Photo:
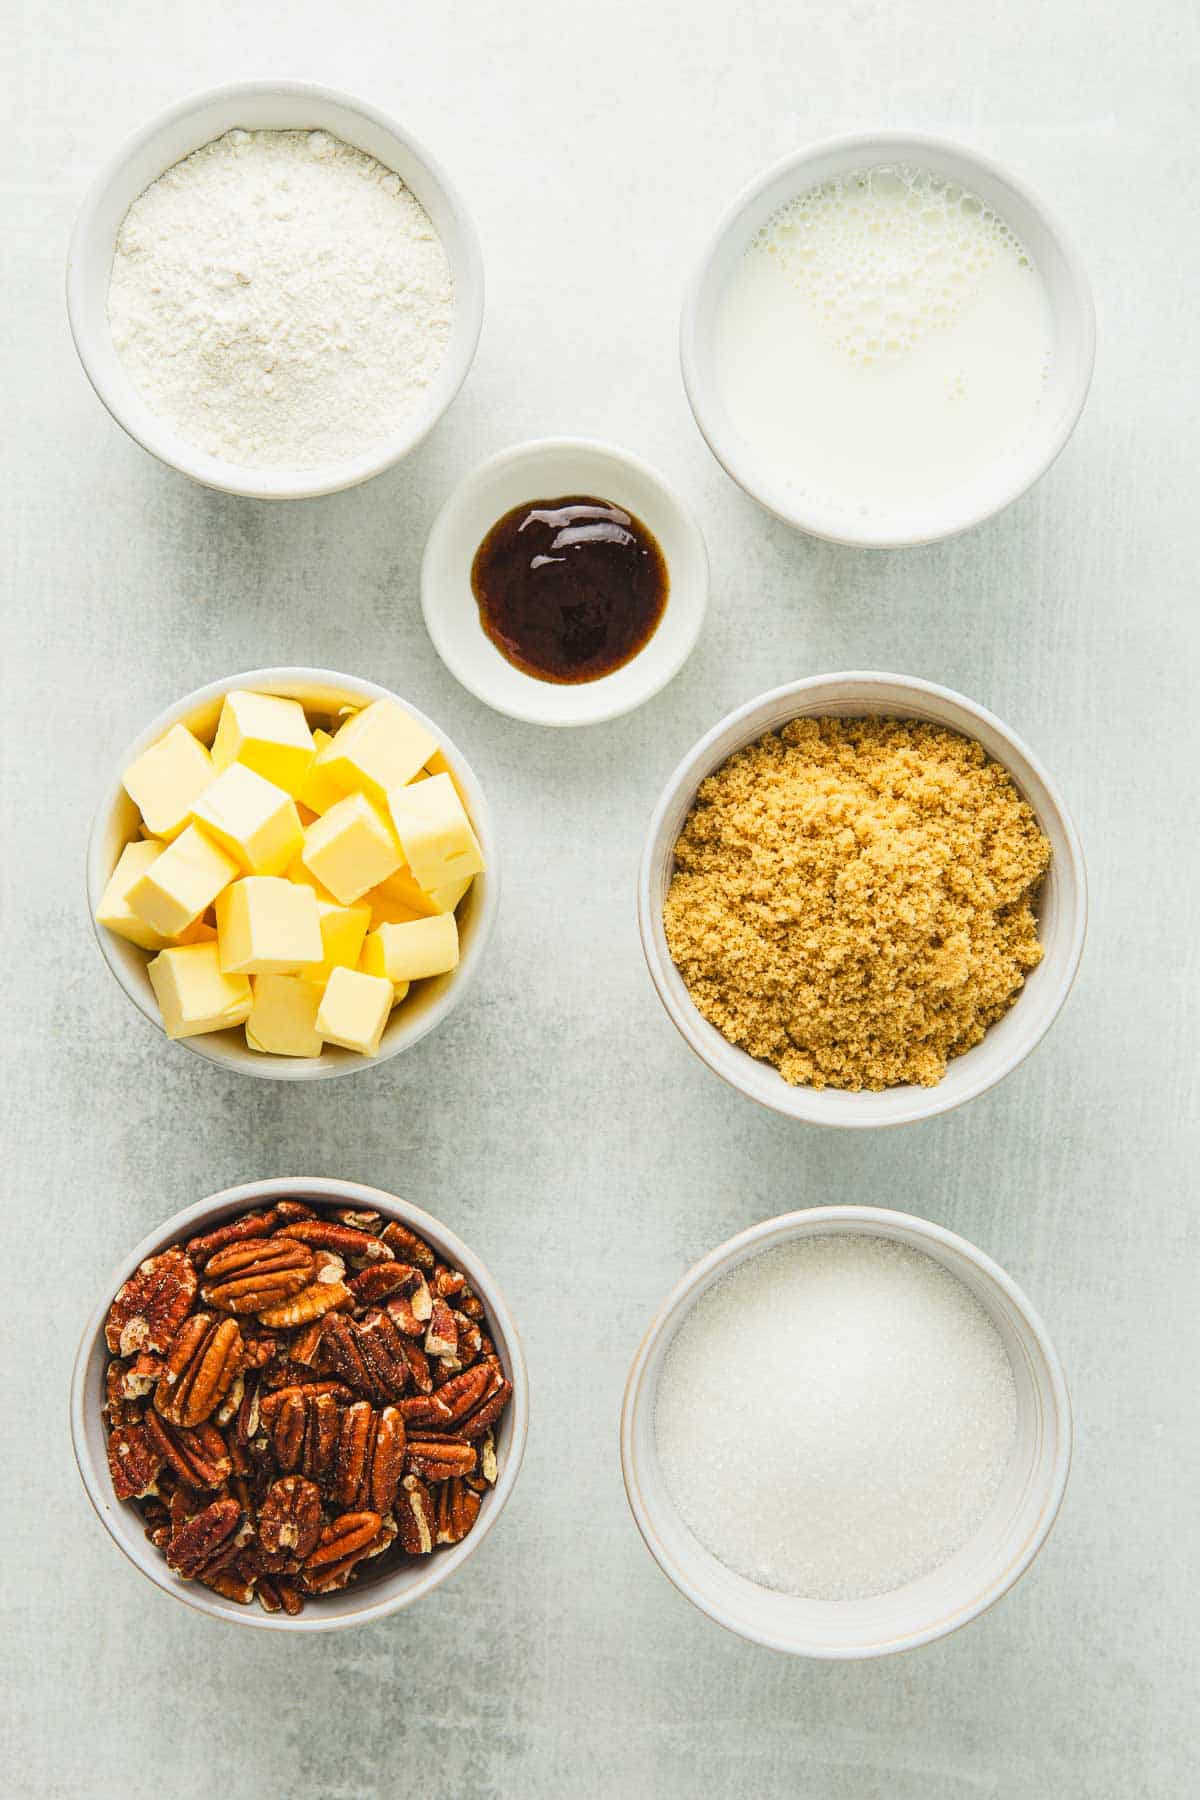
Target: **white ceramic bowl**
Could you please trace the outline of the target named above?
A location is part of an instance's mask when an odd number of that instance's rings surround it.
[[[1072,1421],[1067,1387],[1059,1359],[1035,1310],[1008,1275],[972,1244],[938,1226],[898,1212],[859,1206],[834,1206],[786,1214],[751,1227],[713,1251],[687,1273],[659,1308],[636,1354],[626,1386],[621,1419],[621,1457],[627,1496],[639,1530],[660,1567],[685,1597],[728,1630],[772,1649],[825,1660],[856,1660],[918,1647],[960,1628],[1000,1598],[1028,1568],[1055,1522],[1067,1481],[1072,1447]],[[1008,1352],[1017,1392],[1018,1413],[1015,1449],[998,1495],[974,1537],[939,1569],[886,1595],[859,1601],[808,1601],[757,1585],[722,1565],[683,1524],[666,1486],[658,1456],[655,1429],[656,1386],[669,1345],[690,1309],[715,1280],[751,1256],[798,1237],[831,1232],[870,1234],[892,1239],[931,1256],[963,1281],[992,1317]]]
[[[100,1300],[83,1333],[71,1377],[70,1422],[75,1459],[91,1505],[121,1552],[160,1589],[207,1616],[270,1631],[313,1633],[365,1623],[407,1607],[447,1579],[478,1548],[495,1525],[516,1484],[524,1453],[528,1424],[528,1377],[520,1340],[503,1295],[486,1266],[454,1233],[432,1216],[403,1200],[362,1184],[316,1177],[260,1180],[224,1190],[176,1214],[148,1235],[108,1277]],[[347,1589],[312,1600],[299,1617],[265,1613],[256,1603],[243,1607],[194,1582],[183,1582],[171,1572],[162,1553],[145,1539],[143,1520],[133,1503],[117,1501],[112,1488],[101,1409],[108,1356],[103,1331],[112,1297],[145,1258],[184,1238],[200,1234],[233,1215],[289,1196],[320,1205],[337,1205],[373,1210],[407,1225],[466,1276],[485,1306],[489,1329],[513,1392],[496,1431],[498,1480],[485,1497],[474,1529],[460,1544],[405,1563],[375,1579],[365,1577]]]
[[[681,361],[685,388],[700,430],[720,463],[744,490],[788,523],[811,534],[847,545],[893,547],[929,542],[955,534],[995,514],[1028,489],[1048,468],[1070,437],[1088,394],[1095,354],[1095,317],[1089,282],[1080,259],[1056,218],[1018,177],[981,153],[946,139],[916,133],[883,131],[829,138],[790,155],[757,177],[724,214],[686,295],[681,318]],[[734,428],[722,401],[714,366],[714,327],[722,296],[752,237],[777,209],[813,185],[870,166],[898,162],[914,164],[967,187],[996,209],[1030,252],[1049,294],[1054,330],[1053,362],[1042,403],[1027,435],[976,479],[920,508],[907,506],[889,515],[871,513],[859,520],[790,490],[776,466]]]
[[[405,699],[376,684],[334,671],[304,668],[250,670],[197,689],[159,714],[123,752],[95,812],[87,850],[87,901],[99,946],[111,971],[132,1003],[161,1033],[164,1028],[147,972],[149,954],[94,922],[98,903],[123,846],[138,835],[138,812],[122,786],[122,774],[142,752],[179,721],[209,743],[214,735],[224,695],[232,689],[247,689],[296,698],[316,712],[379,698],[392,698],[437,737],[463,792],[488,867],[474,882],[457,911],[461,958],[454,972],[418,983],[389,1019],[377,1056],[368,1058],[328,1044],[319,1058],[305,1059],[268,1055],[248,1049],[242,1028],[177,1040],[183,1047],[211,1062],[259,1078],[293,1081],[322,1079],[366,1070],[411,1047],[442,1021],[462,998],[480,968],[499,904],[499,855],[491,815],[479,781],[457,747],[436,724]]]
[[[996,717],[958,693],[912,677],[874,673],[841,673],[813,677],[772,690],[728,715],[697,744],[670,777],[650,822],[639,873],[638,906],[642,945],[659,998],[686,1042],[717,1074],[751,1098],[796,1120],[847,1128],[901,1125],[947,1111],[993,1087],[1032,1051],[1050,1027],[1069,994],[1082,953],[1087,917],[1086,871],[1079,837],[1053,781],[1027,745]],[[789,1086],[772,1066],[731,1045],[696,1009],[667,946],[661,913],[674,870],[674,847],[700,783],[737,750],[798,716],[879,716],[932,720],[980,742],[991,757],[1006,767],[1052,846],[1051,864],[1037,904],[1038,930],[1045,954],[1009,1011],[988,1030],[982,1042],[950,1062],[941,1083],[931,1089],[907,1084],[876,1093]]]
[[[608,720],[639,707],[675,676],[693,649],[703,622],[708,592],[708,557],[701,530],[681,497],[648,464],[615,447],[585,439],[549,438],[520,444],[491,457],[469,473],[449,497],[429,533],[422,564],[421,597],[426,624],[439,655],[462,685],[492,708],[520,721],[552,726],[578,726]],[[498,519],[519,504],[587,493],[632,511],[657,539],[667,566],[669,590],[664,614],[652,638],[629,663],[607,676],[582,684],[560,684],[533,679],[504,658],[482,629],[471,585],[471,568],[478,546]]]
[[[452,403],[473,360],[482,322],[484,270],[475,228],[457,192],[435,159],[397,122],[362,100],[311,83],[253,79],[191,95],[156,117],[129,139],[100,173],[84,201],[72,236],[67,267],[67,305],[71,329],[81,362],[101,401],[128,434],[162,461],[209,487],[259,499],[292,499],[330,493],[361,483],[397,462],[422,441]],[[149,410],[113,346],[107,311],[107,295],[116,238],[128,208],[165,170],[233,128],[252,129],[323,129],[370,155],[398,174],[428,213],[447,253],[454,285],[454,318],[445,357],[422,401],[388,439],[346,462],[303,470],[247,469],[206,453]]]

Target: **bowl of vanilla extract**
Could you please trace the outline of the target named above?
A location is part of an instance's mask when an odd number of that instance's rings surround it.
[[[549,726],[575,726],[602,722],[633,710],[662,689],[681,668],[698,639],[708,598],[708,557],[701,530],[685,503],[654,469],[625,451],[590,439],[546,438],[511,447],[475,467],[452,493],[430,531],[421,569],[421,604],[434,647],[460,683],[490,707],[517,720]]]

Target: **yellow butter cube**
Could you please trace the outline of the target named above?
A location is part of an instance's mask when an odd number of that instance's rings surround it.
[[[400,846],[414,880],[429,894],[483,871],[483,856],[468,817],[449,774],[439,773],[405,787],[393,789],[389,795],[389,808]]]
[[[407,982],[449,972],[458,965],[459,945],[457,927],[453,915],[440,915],[400,924],[385,924],[370,933],[364,944],[360,966],[364,972],[389,979],[394,982]]]
[[[475,877],[470,875],[428,892],[417,883],[410,869],[406,866],[391,876],[375,891],[419,916],[454,912]]]
[[[364,939],[371,923],[371,910],[366,904],[347,907],[321,900],[318,895],[317,906],[323,949],[323,961],[300,972],[307,982],[323,988],[335,967],[355,968],[358,964]]]
[[[343,905],[351,904],[397,869],[403,861],[396,839],[386,819],[363,794],[354,794],[340,801],[305,831],[301,860],[312,876]]]
[[[219,773],[237,761],[297,798],[316,755],[316,745],[300,702],[273,695],[234,690],[226,694],[211,752],[213,767]]]
[[[438,747],[435,737],[391,700],[376,700],[347,720],[330,743],[319,751],[313,769],[334,782],[345,793],[361,791],[384,807],[389,790],[411,781]]]
[[[310,887],[315,893],[318,900],[338,905],[331,893],[320,883],[303,862],[299,854],[284,871],[286,878],[290,881]],[[315,819],[305,823],[305,831],[309,824],[316,823]]]
[[[179,835],[188,823],[195,804],[215,779],[210,753],[184,725],[176,724],[156,743],[143,753],[125,773],[122,783],[139,810],[146,826],[155,837],[170,840]]]
[[[221,966],[227,974],[270,974],[295,973],[322,960],[323,951],[316,896],[311,889],[277,877],[249,876],[230,885],[217,898],[216,913]]]
[[[104,890],[96,914],[97,921],[111,931],[143,949],[158,950],[165,947],[166,938],[131,910],[128,899],[129,893],[141,880],[146,872],[163,853],[167,845],[156,839],[141,839],[125,846]]]
[[[426,914],[394,898],[389,890],[389,884],[385,882],[367,892],[362,898],[363,904],[369,905],[371,910],[370,930],[378,929],[381,924],[409,922]]]
[[[297,796],[299,803],[316,815],[322,815],[342,798],[345,791],[327,770],[314,759]],[[330,734],[318,728],[312,733],[317,755],[334,741]]]
[[[393,987],[391,981],[339,966],[333,971],[321,997],[316,1019],[316,1029],[324,1040],[367,1056],[376,1055],[393,1003]]]
[[[194,921],[172,940],[179,945],[202,942],[217,942],[218,935],[215,925],[204,915]]]
[[[247,1046],[256,1051],[294,1057],[313,1058],[321,1054],[323,1040],[316,1029],[315,1020],[321,997],[320,991],[296,975],[280,974],[260,974],[252,977],[253,1004],[245,1026]]]
[[[237,862],[195,825],[187,827],[158,857],[127,895],[130,909],[164,937],[176,939],[197,921],[221,891],[240,874]]]
[[[148,965],[148,974],[159,1005],[167,1035],[174,1039],[226,1029],[243,1023],[251,1012],[252,992],[247,977],[223,972],[220,966],[218,948],[214,941],[165,948]]]
[[[426,771],[430,774],[444,773],[448,774],[464,806],[468,806],[468,798],[465,790],[443,752],[439,749],[425,764]]]
[[[195,821],[251,875],[280,876],[303,847],[303,832],[293,799],[283,789],[240,763],[234,763],[221,772],[204,792],[194,808]]]

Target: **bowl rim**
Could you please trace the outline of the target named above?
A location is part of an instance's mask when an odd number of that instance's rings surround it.
[[[151,993],[132,983],[108,933],[95,915],[111,870],[104,867],[103,842],[114,809],[123,793],[122,773],[140,753],[178,721],[236,688],[299,686],[340,690],[349,697],[392,700],[431,732],[469,794],[471,818],[486,858],[479,914],[459,964],[439,998],[423,1012],[410,1034],[389,1045],[385,1039],[376,1056],[342,1060],[325,1057],[306,1059],[264,1055],[247,1064],[231,1059],[219,1033],[168,1041],[233,1074],[276,1081],[296,1082],[340,1078],[375,1068],[414,1046],[444,1021],[476,979],[496,923],[501,893],[501,859],[490,808],[479,777],[458,747],[429,716],[397,693],[365,678],[317,668],[299,666],[248,670],[210,682],[161,710],[124,748],[95,805],[85,853],[86,904],[93,933],[106,965],[135,1009],[165,1038],[166,1034]]]
[[[110,1274],[103,1291],[105,1295],[85,1324],[72,1366],[69,1399],[69,1424],[74,1461],[94,1513],[128,1561],[162,1592],[208,1618],[256,1629],[315,1633],[343,1629],[377,1620],[412,1605],[447,1579],[485,1541],[508,1502],[520,1474],[527,1442],[529,1415],[529,1377],[520,1337],[503,1293],[485,1263],[450,1228],[420,1207],[375,1187],[354,1181],[317,1176],[270,1177],[228,1187],[184,1208],[147,1234]],[[381,1211],[431,1238],[467,1274],[482,1299],[512,1385],[510,1443],[484,1515],[462,1543],[431,1555],[426,1573],[402,1594],[368,1601],[354,1614],[329,1617],[314,1607],[294,1619],[283,1613],[269,1615],[256,1606],[228,1608],[198,1582],[183,1583],[171,1574],[165,1559],[139,1535],[125,1534],[117,1523],[131,1504],[114,1498],[108,1469],[92,1460],[87,1433],[87,1365],[103,1331],[112,1297],[144,1259],[185,1235],[194,1235],[208,1218],[289,1196],[311,1198],[319,1204],[342,1202]]]
[[[481,460],[460,477],[440,508],[427,535],[422,556],[419,583],[421,606],[429,636],[444,665],[463,687],[492,710],[520,722],[557,730],[608,722],[640,708],[673,680],[692,654],[704,624],[709,596],[710,564],[706,540],[695,514],[679,490],[645,459],[606,440],[577,435],[552,435],[526,440],[504,448]],[[463,504],[502,472],[544,454],[588,454],[631,470],[677,514],[689,543],[688,553],[693,560],[697,597],[685,637],[672,655],[660,658],[658,667],[632,695],[615,703],[584,705],[588,691],[602,688],[602,681],[570,685],[572,694],[579,696],[578,717],[547,717],[535,705],[501,700],[455,651],[443,626],[440,596],[434,592],[434,562],[442,555]],[[622,669],[653,668],[658,628]],[[550,685],[561,692],[561,684],[540,684],[530,677],[530,687]]]
[[[1055,781],[1025,741],[996,715],[956,690],[913,676],[875,671],[840,671],[806,678],[768,690],[726,714],[687,752],[662,789],[645,834],[637,879],[637,908],[639,933],[649,974],[664,1010],[688,1046],[712,1071],[745,1096],[793,1121],[846,1130],[891,1129],[937,1116],[973,1100],[1003,1080],[1038,1046],[1059,1016],[1077,979],[1089,917],[1086,865],[1077,829]],[[824,1115],[818,1090],[807,1087],[790,1088],[781,1082],[777,1099],[751,1091],[714,1058],[695,1024],[701,1017],[690,998],[679,1003],[668,981],[668,968],[673,966],[653,891],[656,843],[666,815],[685,786],[693,795],[711,766],[710,750],[726,733],[769,711],[777,701],[826,689],[833,704],[837,690],[850,684],[899,686],[934,710],[940,703],[961,708],[991,731],[1028,766],[1043,786],[1066,846],[1067,893],[1071,904],[1070,935],[1055,1003],[1038,1029],[1021,1037],[999,1066],[968,1083],[964,1091],[947,1096],[944,1083],[919,1091],[907,1109],[888,1119]],[[891,716],[888,703],[873,713],[865,698],[860,709],[846,717]],[[752,1063],[747,1053],[730,1044],[729,1048]],[[960,726],[946,721],[948,728],[963,734]],[[992,757],[1010,770],[1008,760]],[[753,730],[742,741],[753,742]]]
[[[893,1209],[864,1205],[830,1205],[790,1211],[758,1222],[729,1238],[692,1264],[658,1305],[634,1355],[623,1393],[620,1420],[621,1468],[627,1501],[642,1540],[663,1573],[692,1605],[734,1635],[777,1652],[823,1661],[863,1661],[920,1648],[958,1631],[995,1605],[1019,1580],[1043,1548],[1061,1509],[1072,1462],[1074,1425],[1068,1385],[1061,1360],[1041,1318],[1023,1290],[1001,1266],[969,1240],[932,1221]],[[1054,1464],[1047,1482],[1039,1523],[1018,1556],[969,1604],[958,1609],[949,1622],[909,1632],[867,1648],[828,1645],[802,1648],[773,1631],[745,1629],[720,1602],[702,1590],[678,1567],[659,1536],[644,1495],[639,1470],[635,1427],[641,1406],[654,1398],[645,1388],[650,1358],[665,1334],[681,1325],[708,1276],[741,1260],[741,1252],[756,1246],[759,1251],[832,1225],[876,1236],[888,1234],[879,1228],[890,1224],[925,1241],[957,1252],[1008,1299],[1043,1358],[1049,1381],[1038,1386],[1052,1400],[1059,1426]],[[993,1308],[978,1296],[993,1319]]]
[[[679,352],[682,381],[696,424],[715,459],[736,484],[767,511],[790,526],[818,539],[852,548],[908,548],[944,541],[992,518],[1027,492],[1049,469],[1072,436],[1090,391],[1096,352],[1096,319],[1092,290],[1083,260],[1055,211],[1010,167],[968,144],[940,134],[883,127],[820,138],[788,153],[754,176],[724,209],[687,284],[680,315]],[[745,472],[730,432],[722,430],[711,365],[699,352],[699,314],[720,248],[747,211],[774,182],[826,156],[861,151],[865,157],[910,152],[958,160],[1012,191],[1041,223],[1061,254],[1078,335],[1079,373],[1068,403],[1061,410],[1057,429],[1042,439],[1030,438],[1037,451],[1022,466],[1022,472],[1005,496],[963,509],[945,505],[947,524],[935,530],[879,531],[865,525],[859,532],[815,507],[784,508],[763,496]]]
[[[221,84],[182,96],[127,136],[101,166],[85,193],[72,231],[66,265],[66,302],[70,331],[84,372],[105,409],[129,437],[161,462],[212,490],[255,499],[306,499],[335,493],[361,484],[393,466],[423,442],[453,404],[474,361],[483,321],[484,279],[482,252],[475,224],[459,192],[443,166],[409,130],[387,112],[356,95],[318,83],[287,78],[257,77]],[[439,232],[454,282],[455,307],[465,326],[458,351],[448,352],[442,367],[449,371],[442,406],[352,459],[307,470],[252,469],[209,455],[151,412],[139,427],[129,417],[119,385],[107,379],[92,352],[97,333],[108,329],[107,310],[97,318],[83,276],[84,250],[102,200],[130,162],[158,136],[203,107],[257,98],[266,95],[314,101],[355,113],[400,143],[439,191],[459,239],[453,250]]]

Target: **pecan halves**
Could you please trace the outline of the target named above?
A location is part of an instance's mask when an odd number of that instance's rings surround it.
[[[164,1461],[143,1424],[118,1425],[110,1434],[107,1447],[108,1460],[114,1491],[120,1500],[139,1498],[153,1493]]]
[[[355,1327],[355,1341],[375,1389],[381,1398],[390,1401],[398,1400],[406,1391],[410,1378],[410,1366],[404,1341],[387,1312],[377,1311],[371,1313]]]
[[[351,1509],[364,1506],[385,1516],[391,1509],[404,1464],[406,1437],[403,1418],[395,1407],[386,1407],[377,1412],[368,1402],[360,1401],[349,1407],[342,1415],[336,1466],[330,1489],[332,1504]]]
[[[391,1249],[398,1260],[414,1265],[427,1271],[433,1270],[436,1260],[433,1250],[419,1237],[399,1221],[390,1221],[381,1234],[381,1239],[385,1246]]]
[[[305,1559],[305,1573],[309,1574],[326,1566],[363,1552],[378,1533],[382,1522],[380,1515],[371,1511],[346,1512],[332,1521],[321,1531],[317,1544]]]
[[[212,1255],[205,1269],[201,1297],[205,1304],[233,1314],[258,1313],[290,1299],[310,1284],[314,1269],[314,1255],[306,1245],[277,1237],[229,1245]]]
[[[315,1218],[285,1225],[275,1233],[276,1238],[286,1238],[303,1243],[315,1249],[324,1249],[342,1257],[348,1263],[364,1264],[392,1260],[394,1253],[382,1240],[363,1230],[331,1219]]]
[[[168,1565],[185,1580],[210,1576],[235,1557],[240,1547],[237,1540],[242,1520],[241,1507],[232,1497],[215,1500],[197,1513],[174,1525],[166,1546]]]
[[[175,1247],[144,1261],[120,1289],[109,1310],[105,1331],[106,1346],[115,1355],[130,1357],[142,1351],[161,1355],[169,1346],[189,1312],[195,1296],[197,1281],[196,1271],[180,1247]]]
[[[437,1544],[456,1544],[466,1537],[475,1524],[480,1510],[481,1498],[460,1477],[453,1477],[445,1482],[438,1491],[435,1535]]]
[[[422,1270],[410,1267],[398,1290],[386,1302],[386,1311],[399,1330],[407,1337],[422,1338],[431,1316],[433,1303],[431,1292]]]
[[[343,1278],[345,1271],[344,1261],[338,1254],[318,1251],[314,1256],[313,1276],[309,1283],[288,1299],[265,1308],[258,1313],[259,1323],[271,1329],[290,1330],[309,1325],[333,1310],[354,1304]]]
[[[339,1313],[333,1312],[326,1315],[322,1339],[324,1358],[327,1366],[350,1387],[365,1395],[374,1395],[376,1384],[366,1362],[359,1340],[359,1329],[356,1322]]]
[[[240,1370],[242,1343],[239,1327],[232,1317],[217,1321],[209,1314],[197,1313],[183,1324],[167,1353],[154,1396],[154,1408],[173,1424],[190,1427],[201,1423],[215,1410]]]
[[[457,1359],[458,1345],[458,1326],[453,1311],[443,1298],[434,1298],[431,1316],[424,1340],[424,1350],[427,1355],[440,1359]]]
[[[263,1548],[271,1555],[287,1553],[302,1560],[312,1551],[320,1535],[322,1510],[320,1491],[310,1479],[293,1474],[275,1481],[268,1490],[259,1512],[258,1533]]]
[[[406,1475],[402,1480],[396,1502],[395,1515],[401,1546],[409,1555],[426,1555],[434,1549],[436,1531],[436,1509],[429,1489],[421,1479],[414,1475]]]
[[[190,1240],[186,1246],[187,1254],[196,1267],[203,1269],[211,1256],[228,1245],[249,1239],[265,1237],[272,1228],[272,1215],[261,1212],[251,1212],[208,1233]]]
[[[476,1465],[476,1452],[473,1446],[448,1437],[419,1438],[409,1437],[406,1448],[405,1466],[408,1471],[431,1481],[440,1481],[472,1474]]]
[[[172,1425],[152,1410],[146,1414],[145,1431],[148,1439],[163,1463],[186,1485],[198,1491],[219,1488],[232,1474],[232,1459],[220,1431],[210,1423],[203,1423],[190,1429]]]

